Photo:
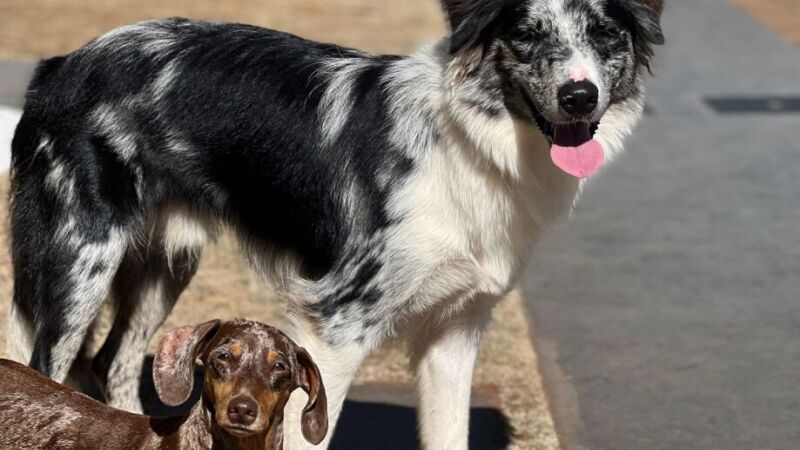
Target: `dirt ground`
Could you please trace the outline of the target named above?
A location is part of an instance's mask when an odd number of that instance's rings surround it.
[[[800,45],[800,1],[796,0],[730,0],[735,4],[739,5],[755,17],[759,22],[775,31],[791,42]]]
[[[308,38],[362,48],[373,52],[392,53],[406,53],[414,50],[422,42],[435,39],[443,35],[445,28],[437,0],[408,0],[400,1],[378,0],[151,0],[3,0],[0,4],[0,58],[28,59],[69,52],[114,27],[142,20],[175,16],[206,20],[243,22],[288,31]]]
[[[245,22],[281,29],[314,39],[363,48],[373,52],[406,53],[445,34],[445,26],[436,0],[407,0],[400,2],[388,0],[181,0],[113,0],[97,1],[75,0],[5,0],[0,3],[0,59],[32,59],[67,52],[114,27],[139,20],[172,16],[182,16],[198,19]],[[496,321],[484,339],[474,382],[482,392],[489,392],[508,418],[513,429],[512,449],[557,449],[558,444],[541,381],[520,294],[515,292],[495,311]],[[224,233],[217,243],[206,249],[200,270],[151,346],[165,329],[213,318],[247,317],[280,326],[284,303],[257,276],[248,266],[230,235]],[[356,384],[411,384],[414,378],[407,368],[407,358],[401,344],[391,344],[372,355],[357,375]],[[7,250],[7,176],[0,179],[0,221],[3,225],[0,237],[0,317],[7,316],[12,287],[10,259]],[[4,354],[6,321],[0,319],[0,355]]]

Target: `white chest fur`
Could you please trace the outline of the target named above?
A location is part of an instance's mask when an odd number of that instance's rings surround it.
[[[529,254],[532,244],[544,226],[571,209],[580,182],[555,168],[549,158],[549,145],[535,126],[521,123],[508,117],[488,120],[484,117],[464,115],[446,126],[447,136],[440,145],[420,159],[413,175],[393,199],[393,210],[403,219],[392,240],[396,255],[403,254],[402,260],[411,261],[417,275],[407,286],[417,286],[412,292],[418,302],[427,305],[444,297],[485,294],[496,296],[502,295],[512,287],[518,273]]]
[[[459,95],[477,87],[457,86],[457,66],[440,47],[434,47],[414,58],[402,61],[389,82],[392,92],[393,109],[399,118],[393,134],[398,145],[407,147],[415,162],[413,173],[393,192],[388,205],[390,213],[399,223],[385,237],[386,250],[382,258],[384,269],[380,281],[394,299],[424,308],[451,298],[464,298],[481,294],[501,295],[511,289],[538,236],[550,223],[571,211],[583,185],[580,181],[556,168],[550,158],[548,141],[533,122],[515,119],[507,111],[496,116],[488,115],[462,101]],[[622,150],[622,137],[629,134],[641,113],[641,96],[610,106],[595,137],[602,143],[608,159]],[[439,140],[408,139],[409,136],[426,136],[432,126],[438,130]],[[418,117],[436,117],[434,125]]]

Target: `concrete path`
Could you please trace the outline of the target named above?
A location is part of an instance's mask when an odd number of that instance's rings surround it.
[[[542,241],[523,284],[534,321],[557,423],[564,447],[619,450],[698,449],[800,449],[800,154],[800,114],[719,114],[703,102],[706,97],[800,96],[800,49],[777,37],[723,0],[675,0],[668,2],[664,23],[668,44],[659,54],[655,80],[649,81],[651,116],[647,117],[622,158],[590,184],[573,220]],[[771,101],[765,104],[767,110],[792,103]]]
[[[33,63],[12,61],[1,61],[0,66],[0,174],[5,173],[10,166],[10,146],[14,130],[21,114],[20,109],[23,105],[25,89],[34,69]]]
[[[21,108],[23,104],[25,91],[35,66],[33,62],[13,61],[3,61],[0,64],[0,106]]]
[[[0,173],[4,173],[10,168],[10,147],[16,125],[19,121],[21,113],[19,109],[4,106],[0,103]]]

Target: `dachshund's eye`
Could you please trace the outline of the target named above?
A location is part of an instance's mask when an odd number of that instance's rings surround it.
[[[276,361],[272,369],[276,372],[283,372],[288,371],[288,366],[282,361]]]
[[[231,354],[228,352],[220,352],[216,357],[217,360],[223,362],[230,362],[232,358]]]

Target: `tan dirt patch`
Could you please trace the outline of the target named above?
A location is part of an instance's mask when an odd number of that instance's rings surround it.
[[[178,16],[204,20],[241,22],[274,28],[294,33],[308,38],[362,48],[373,52],[404,53],[411,52],[423,42],[437,39],[445,33],[445,26],[436,0],[391,1],[387,0],[221,0],[109,0],[97,1],[75,0],[5,0],[0,3],[0,59],[34,59],[68,52],[113,28],[142,20]]]
[[[800,45],[800,2],[797,0],[730,0],[735,4],[741,7],[750,14],[754,16],[758,21],[791,42]]]

